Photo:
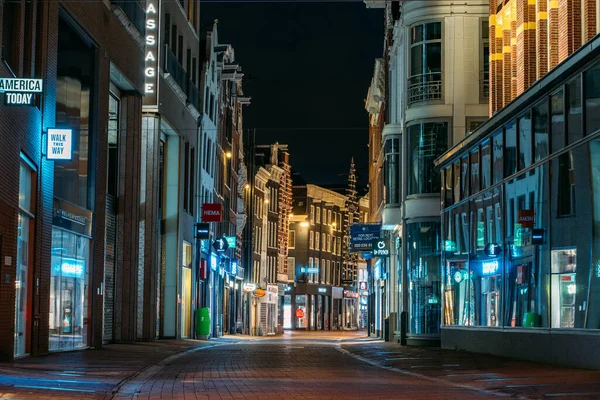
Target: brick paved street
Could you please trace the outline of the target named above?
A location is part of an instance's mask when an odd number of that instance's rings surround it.
[[[10,364],[0,364],[0,398],[27,399],[318,399],[482,399],[502,397],[529,399],[565,398],[570,399],[600,399],[600,372],[561,368],[493,357],[433,349],[410,348],[366,338],[363,333],[328,332],[320,333],[288,332],[283,337],[257,338],[233,336],[207,342],[189,341],[164,341],[131,345],[113,345],[101,350],[56,354],[46,357],[33,358]]]

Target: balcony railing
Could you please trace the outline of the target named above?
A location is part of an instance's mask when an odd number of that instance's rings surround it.
[[[443,93],[442,88],[442,72],[435,72],[419,75],[415,75],[409,78],[408,83],[408,104],[409,106],[415,103],[439,100],[442,100]]]
[[[146,14],[143,8],[137,0],[113,0],[113,3],[119,6],[131,21],[136,28],[140,33],[143,37],[145,34]]]
[[[199,91],[198,89],[191,80],[185,70],[171,50],[169,46],[165,45],[165,72],[170,74],[177,84],[187,96],[188,100],[192,103],[194,107],[199,108]]]
[[[187,84],[188,78],[185,69],[181,65],[178,60],[169,47],[170,46],[165,45],[165,72],[169,73],[181,89],[187,94]]]
[[[480,95],[482,99],[488,99],[489,97],[489,70],[485,70],[487,71],[481,71],[480,76]]]

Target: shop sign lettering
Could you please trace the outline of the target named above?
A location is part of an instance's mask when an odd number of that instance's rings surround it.
[[[57,129],[51,128],[48,129],[47,152],[47,156],[48,160],[60,160],[67,161],[72,159],[72,129]]]
[[[158,49],[158,36],[157,34],[159,26],[159,18],[158,5],[156,0],[151,0],[147,2],[146,11],[146,34],[145,39],[146,49],[144,61],[145,65],[144,73],[145,75],[145,82],[144,89],[145,99],[144,104],[149,105],[153,105],[157,104],[157,71]]]

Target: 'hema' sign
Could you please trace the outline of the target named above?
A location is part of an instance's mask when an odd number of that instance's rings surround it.
[[[47,152],[47,160],[71,160],[72,156],[72,130],[68,129],[57,129],[52,128],[48,129]]]
[[[146,46],[144,75],[145,73],[144,96],[144,105],[158,105],[157,88],[158,82],[157,77],[158,73],[157,69],[158,51],[159,13],[159,6],[157,0],[148,0],[146,3],[146,33],[145,40]]]

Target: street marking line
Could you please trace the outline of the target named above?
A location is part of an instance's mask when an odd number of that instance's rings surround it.
[[[336,346],[337,350],[351,357],[371,365],[379,368],[396,372],[412,377],[421,379],[458,388],[471,390],[482,394],[491,395],[499,397],[510,397],[525,400],[529,399],[523,396],[513,397],[513,395],[496,391],[484,389],[466,384],[456,382],[452,382],[444,379],[436,378],[413,372],[408,371],[398,368],[382,365],[374,361],[355,354],[345,349],[341,348],[341,346]]]
[[[17,388],[35,389],[46,390],[67,391],[73,391],[80,392],[93,393],[97,392],[95,390],[81,389],[67,388],[63,388],[46,386],[24,385],[15,385],[12,387]]]

